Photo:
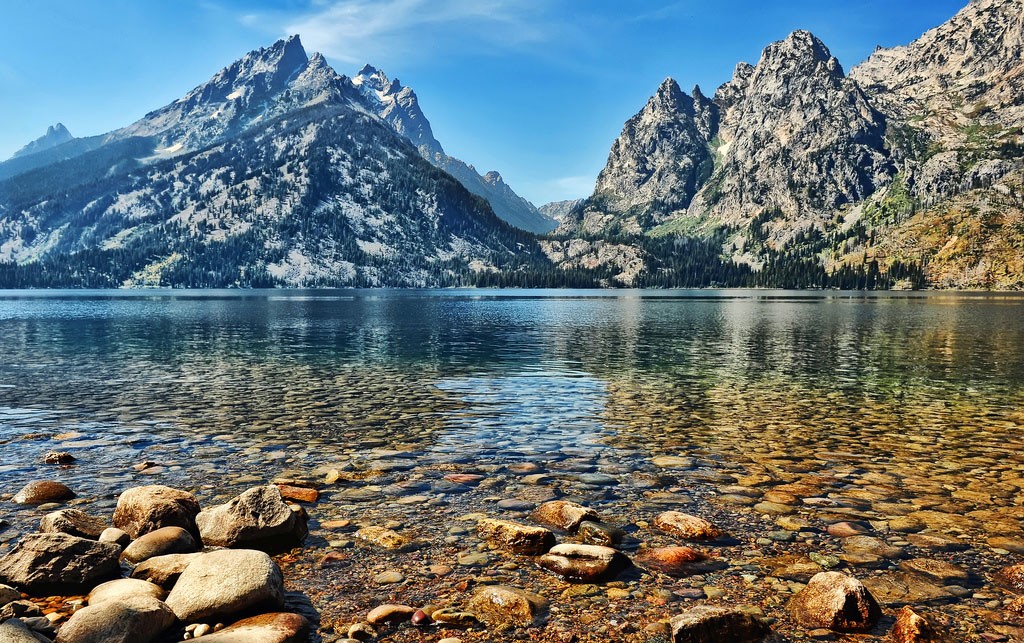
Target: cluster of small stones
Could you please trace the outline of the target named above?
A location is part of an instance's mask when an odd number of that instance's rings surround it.
[[[322,641],[457,641],[529,640],[718,641],[831,639],[855,632],[865,640],[918,641],[956,640],[1011,641],[1024,638],[1024,543],[1012,506],[1000,520],[1006,534],[988,539],[1001,567],[978,555],[967,532],[950,528],[957,518],[936,508],[908,505],[896,517],[880,522],[857,497],[882,494],[893,481],[865,473],[855,489],[839,490],[840,472],[802,474],[782,485],[770,476],[717,476],[694,456],[658,456],[651,463],[666,474],[637,483],[637,474],[602,462],[601,472],[570,462],[419,466],[413,453],[377,448],[373,461],[344,460],[312,469],[286,471],[270,485],[252,488],[235,497],[220,488],[221,503],[202,512],[194,495],[166,487],[130,489],[121,494],[111,524],[84,511],[68,487],[53,481],[34,482],[6,500],[43,508],[39,540],[53,551],[47,559],[26,533],[0,561],[0,581],[15,588],[0,614],[7,629],[26,627],[37,640],[86,640],[74,628],[130,624],[132,641],[216,637],[221,630],[252,632],[251,641],[304,640],[314,624]],[[260,597],[210,611],[182,605],[173,592],[192,566],[223,549],[247,553],[252,559],[221,564],[213,574]],[[712,495],[675,485],[673,473],[705,471]],[[109,569],[109,557],[87,549],[79,540],[116,547],[117,570]],[[161,510],[136,511],[133,497],[157,495]],[[73,586],[60,577],[45,577],[71,569],[80,572]],[[634,486],[633,503],[611,489]],[[262,482],[252,476],[231,479],[231,486]],[[284,589],[303,591],[310,605]],[[115,575],[124,588],[104,586]],[[144,461],[138,475],[157,466]]]

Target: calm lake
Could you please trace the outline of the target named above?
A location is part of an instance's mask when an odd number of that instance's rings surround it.
[[[408,485],[411,468],[425,472],[471,466],[508,476],[504,494],[533,502],[545,500],[503,467],[531,462],[558,479],[545,493],[578,497],[636,522],[667,503],[694,500],[709,511],[768,520],[791,513],[818,521],[861,520],[905,533],[932,533],[983,545],[992,535],[1020,536],[1024,473],[1024,294],[733,291],[4,291],[0,292],[0,475],[6,493],[39,476],[41,454],[51,449],[71,451],[77,466],[51,471],[104,513],[124,487],[151,482],[195,488],[204,501],[222,500],[255,481],[341,461],[385,477],[377,486],[343,490],[325,512],[350,515],[369,500],[381,511],[413,492],[443,507],[456,491],[424,473],[422,484]],[[980,567],[1000,562],[976,557],[959,562]],[[13,540],[18,530],[6,530],[0,542]]]

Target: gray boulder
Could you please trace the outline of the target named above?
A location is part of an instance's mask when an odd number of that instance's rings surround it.
[[[174,526],[182,528],[190,532],[193,536],[198,537],[199,533],[194,520],[200,509],[199,503],[193,494],[161,485],[152,485],[128,489],[120,495],[113,518],[114,526],[124,531],[134,538],[165,527]]]
[[[51,594],[64,595],[74,594],[89,589],[99,583],[119,575],[119,562],[120,548],[115,544],[99,542],[59,533],[45,534],[31,534],[23,537],[15,548],[0,559],[0,581],[35,594],[47,595]]]
[[[197,553],[189,553],[187,554],[172,554],[150,558],[137,565],[132,572],[131,578],[145,580],[160,586],[166,590],[171,590],[180,576],[191,563],[203,554]]]
[[[45,515],[40,522],[40,531],[46,533],[62,533],[96,541],[108,526],[102,519],[91,516],[77,509],[64,509]]]
[[[46,639],[35,633],[20,620],[16,618],[0,623],[0,642],[5,643],[43,643]]]
[[[253,548],[274,553],[299,545],[308,533],[305,519],[284,502],[278,488],[274,484],[250,489],[226,503],[203,511],[195,518],[203,541],[208,546]]]
[[[131,596],[90,605],[75,612],[69,621],[61,627],[55,643],[148,643],[157,639],[175,623],[175,616],[166,604],[150,596]]]
[[[276,609],[283,606],[283,577],[278,565],[264,552],[253,550],[220,550],[203,554],[192,562],[181,575],[167,599],[167,604],[182,622],[193,622],[214,617],[228,616],[254,608]]]
[[[131,543],[123,552],[122,558],[131,563],[139,563],[153,557],[175,554],[191,553],[197,551],[197,545],[189,532],[179,527],[165,527],[146,534]]]

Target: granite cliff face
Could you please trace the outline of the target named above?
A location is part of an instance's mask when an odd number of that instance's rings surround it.
[[[715,163],[709,145],[718,127],[719,109],[696,87],[691,97],[682,92],[675,80],[669,78],[664,81],[642,110],[627,122],[611,150],[606,166],[598,177],[594,195],[582,215],[580,225],[584,231],[594,233],[602,231],[637,233],[666,218],[670,213],[687,207],[699,188],[711,174]]]
[[[1014,213],[1021,210],[1019,180],[1024,168],[1021,127],[1024,117],[1024,4],[1019,0],[974,0],[951,20],[906,46],[879,50],[847,75],[822,41],[802,30],[768,46],[755,66],[741,62],[709,103],[698,92],[688,98],[671,79],[664,82],[616,140],[593,195],[563,219],[556,233],[563,238],[597,239],[632,234],[636,239],[684,236],[720,244],[722,257],[760,269],[778,270],[783,262],[825,275],[844,270],[906,271],[908,265],[923,269],[930,284],[947,286],[1024,285],[1024,272],[1000,267],[1021,265],[1007,249],[1015,246]],[[956,248],[987,248],[975,258],[954,255]],[[990,225],[980,223],[978,212],[985,212]]]

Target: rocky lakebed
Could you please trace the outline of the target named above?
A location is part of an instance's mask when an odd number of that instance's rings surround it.
[[[396,641],[671,641],[693,643],[737,641],[986,641],[992,643],[1024,640],[1024,497],[1004,470],[998,487],[970,475],[954,486],[940,479],[901,479],[873,471],[870,459],[851,453],[818,453],[823,467],[770,451],[757,456],[761,472],[731,470],[709,454],[657,455],[630,469],[608,457],[568,446],[541,458],[489,462],[454,453],[426,456],[397,444],[366,442],[307,468],[286,449],[253,450],[253,473],[217,477],[191,470],[186,460],[124,462],[123,484],[99,494],[82,493],[117,466],[105,460],[100,473],[65,450],[40,453],[35,481],[5,490],[0,555],[0,642],[157,642],[204,638],[213,643]],[[41,443],[81,445],[88,435],[32,436]]]

